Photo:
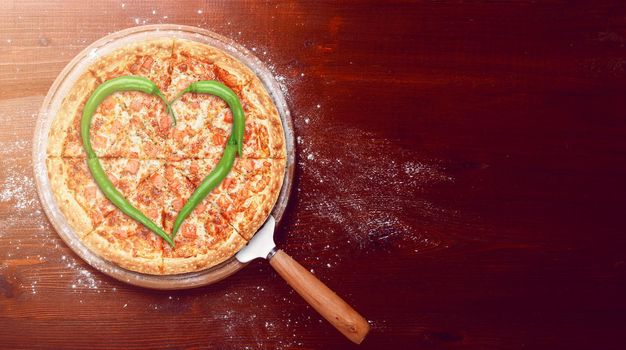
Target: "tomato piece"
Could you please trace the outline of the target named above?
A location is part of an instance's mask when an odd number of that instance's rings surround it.
[[[184,205],[184,200],[181,198],[177,198],[172,202],[172,206],[174,210],[179,211],[181,210]]]
[[[87,201],[90,202],[96,199],[97,191],[97,190],[96,186],[86,186],[84,192],[84,196]]]
[[[130,173],[133,174],[137,174],[138,171],[140,166],[140,162],[139,161],[135,159],[130,159],[126,165],[125,170]]]
[[[196,228],[195,226],[189,223],[184,223],[182,227],[182,235],[186,238],[190,239],[194,239],[197,237]]]

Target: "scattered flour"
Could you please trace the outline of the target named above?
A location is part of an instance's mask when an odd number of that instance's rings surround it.
[[[24,226],[33,227],[40,230],[46,229],[48,224],[43,213],[40,208],[35,185],[32,173],[32,168],[30,158],[30,142],[22,140],[13,142],[4,142],[0,143],[0,156],[3,161],[2,168],[0,171],[0,207],[2,210],[0,213],[0,238],[6,235],[10,231],[20,226]]]
[[[422,197],[431,187],[453,183],[455,179],[445,171],[445,167],[433,162],[421,160],[411,151],[402,149],[390,140],[382,138],[374,132],[361,130],[354,127],[336,126],[336,118],[326,118],[319,103],[312,108],[298,112],[307,117],[295,117],[298,153],[299,182],[297,199],[299,209],[295,222],[295,231],[309,232],[313,230],[317,240],[335,243],[324,248],[331,251],[345,251],[346,246],[355,247],[366,253],[384,249],[388,250],[409,245],[414,252],[430,249],[442,245],[438,239],[419,229],[417,218],[435,220],[455,213],[448,213]],[[337,173],[351,174],[351,181],[338,181]],[[407,220],[407,211],[412,212],[415,219]],[[311,225],[311,217],[319,221],[319,225]],[[327,263],[333,265],[341,260],[339,253],[336,260]],[[307,227],[300,221],[301,217],[307,217]],[[312,243],[310,249],[321,249]],[[319,132],[319,128],[324,130],[323,134]]]
[[[93,290],[99,293],[107,290],[100,290],[100,276],[84,263],[73,258],[69,250],[61,240],[48,222],[40,205],[32,172],[31,151],[31,145],[30,141],[21,140],[12,142],[0,142],[0,155],[3,160],[3,168],[0,172],[0,238],[8,241],[8,245],[11,249],[0,251],[0,261],[21,260],[27,260],[29,265],[38,266],[61,266],[62,271],[58,278],[68,281],[68,289],[77,292],[85,290]],[[38,295],[44,280],[34,269],[32,274],[28,274],[19,285],[34,296]],[[25,227],[30,231],[28,236],[23,235]]]
[[[16,210],[22,211],[26,209],[32,209],[37,201],[35,197],[31,193],[35,187],[35,185],[32,177],[20,174],[11,174],[4,180],[0,189],[0,202],[13,202],[14,204],[13,208]]]
[[[300,303],[296,298],[300,298],[292,291],[288,291],[288,297],[276,290],[284,286],[269,282],[266,286],[263,282],[257,286],[234,287],[224,294],[222,301],[213,303],[210,312],[213,316],[209,321],[218,321],[218,327],[222,327],[222,333],[226,335],[227,339],[235,342],[244,337],[250,349],[287,349],[304,345],[298,331],[303,328],[318,327],[318,324],[323,322],[321,318],[307,306],[308,312],[303,313],[299,311]],[[268,302],[274,307],[280,305],[276,312],[268,315]],[[264,274],[271,272],[265,267],[261,267],[259,271]],[[241,305],[237,311],[232,310],[232,303]],[[286,339],[283,334],[291,334]],[[260,309],[262,313],[257,314]]]
[[[61,258],[61,262],[68,271],[68,274],[72,277],[70,281],[72,290],[78,292],[89,289],[94,290],[98,293],[105,291],[107,289],[99,290],[101,275],[94,275],[94,273],[99,274],[98,272],[92,272],[92,268],[88,266],[84,267],[82,266],[86,264],[82,262],[78,263],[73,257],[62,255]]]

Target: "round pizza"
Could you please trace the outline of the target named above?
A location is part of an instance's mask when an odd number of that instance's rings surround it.
[[[57,204],[79,239],[94,253],[126,269],[156,275],[185,273],[205,269],[232,257],[252,237],[269,215],[278,197],[282,185],[286,163],[285,137],[278,111],[260,79],[244,64],[221,50],[198,42],[169,38],[161,38],[127,45],[95,60],[77,80],[63,101],[53,121],[49,136],[46,162],[48,174]],[[117,77],[130,75],[144,77],[153,81],[170,101],[194,81],[213,80],[221,82],[237,94],[245,114],[243,151],[226,178],[186,218],[174,240],[174,247],[115,207],[100,190],[88,168],[80,132],[83,106],[97,87],[104,82]],[[169,234],[179,211],[196,188],[213,169],[221,157],[232,129],[232,112],[224,100],[212,95],[187,93],[171,105],[178,121],[174,124],[163,101],[156,96],[130,91],[113,93],[98,106],[91,123],[90,141],[107,175],[118,191],[149,218]]]

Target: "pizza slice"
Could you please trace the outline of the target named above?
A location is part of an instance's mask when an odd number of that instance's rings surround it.
[[[286,158],[286,148],[283,129],[282,122],[276,107],[265,87],[258,77],[254,77],[254,79],[242,89],[242,103],[246,117],[246,124],[244,135],[243,156],[249,158]]]
[[[114,93],[102,102],[93,117],[90,138],[94,149],[99,157],[115,157],[149,159],[167,158],[165,142],[169,135],[173,119],[167,113],[165,103],[156,96],[134,91]],[[168,90],[170,79],[170,60],[173,48],[173,39],[159,39],[126,46],[96,60],[89,68],[90,74],[96,79],[94,88],[106,81],[117,77],[130,75],[146,77],[154,82],[163,91]],[[76,157],[85,156],[80,136],[80,122],[82,118],[82,107],[75,110],[73,123],[63,157]]]
[[[82,75],[63,102],[54,121],[49,135],[48,154],[53,157],[82,158],[86,156],[81,138],[80,129],[83,108],[86,102],[99,84],[99,80],[89,72]],[[97,109],[92,118],[92,129],[90,135],[92,146],[97,155],[103,157],[120,157],[111,148],[115,141],[114,135],[118,133],[121,125],[118,121],[118,114],[120,113],[119,96],[111,95]]]
[[[82,142],[80,138],[80,119],[84,105],[95,90],[99,84],[98,79],[89,71],[79,77],[72,88],[63,100],[51,126],[48,139],[47,153],[48,157],[77,156],[82,154]]]
[[[167,114],[165,106],[157,97],[137,92],[128,92],[124,93],[115,93],[105,99],[98,107],[92,118],[90,133],[91,145],[98,156],[106,158],[161,159],[167,157],[166,140],[170,131],[171,117]],[[80,158],[86,156],[80,133],[80,122],[82,118],[82,112],[76,114],[73,130],[70,129],[63,156]]]
[[[173,106],[179,122],[173,130],[168,144],[169,152],[173,159],[196,158],[206,158],[222,152],[230,135],[232,128],[232,112],[226,102],[215,96],[204,94],[185,94],[181,99],[175,102]],[[239,95],[240,101],[244,110],[245,122],[243,152],[243,157],[260,159],[269,158],[286,158],[286,151],[282,123],[277,110],[259,79],[255,78],[250,84],[243,87]]]
[[[216,154],[221,154],[231,133],[233,120],[232,112],[226,102],[215,96],[204,94],[186,94],[172,105],[178,119],[178,124],[172,129],[168,143],[168,152],[171,160],[177,160],[189,158],[209,158]],[[286,154],[282,123],[277,111],[273,104],[261,104],[257,101],[249,99],[244,96],[252,96],[251,91],[240,97],[245,116],[245,123],[243,145],[243,157],[259,159],[270,158],[285,158]],[[248,87],[243,90],[247,91]]]
[[[171,160],[190,158],[209,158],[217,154],[221,154],[231,133],[232,125],[232,115],[226,103],[216,96],[200,94],[187,94],[174,103],[173,107],[178,119],[177,125],[171,131],[168,141],[168,153]]]
[[[237,94],[244,109],[245,122],[243,158],[282,158],[286,156],[282,124],[277,110],[271,98],[260,79],[246,66],[231,56],[217,49],[184,40],[175,40],[171,66],[172,70],[169,96],[174,96],[195,81],[204,80],[216,80],[222,82]],[[205,158],[217,153],[221,153],[232,129],[232,112],[225,102],[214,96],[203,94],[185,94],[173,107],[179,118],[180,123],[173,131],[169,146],[172,159],[197,158]]]
[[[216,265],[233,256],[239,249],[245,245],[245,240],[239,236],[232,226],[228,225],[225,219],[218,211],[211,207],[206,207],[202,204],[186,218],[175,238],[175,249],[166,244],[163,249],[163,273],[170,274],[197,271]],[[171,232],[176,216],[196,187],[174,166],[167,165],[165,169],[165,176],[168,188],[163,207],[164,225],[166,232]]]
[[[167,91],[173,96],[193,82],[201,80],[216,80],[223,83],[237,93],[240,93],[242,88],[250,82],[255,75],[249,68],[238,60],[222,50],[195,42],[181,39],[175,39],[172,60],[171,90]]]
[[[172,159],[197,158],[204,158],[222,152],[232,128],[232,116],[226,103],[218,97],[207,94],[186,93],[172,105],[178,119],[178,123],[172,131],[169,143],[169,151]],[[219,80],[215,64],[221,51],[203,46],[199,46],[183,40],[176,40],[172,62],[171,86],[167,96],[174,96],[194,82],[205,80]]]
[[[82,240],[85,245],[96,254],[126,269],[152,274],[163,274],[162,260],[164,240],[133,219],[116,209],[109,213],[101,224],[85,237]],[[167,185],[163,173],[163,167],[159,167],[159,169],[151,173],[145,180],[140,183],[128,198],[133,205],[158,225],[162,226],[163,221],[162,198],[165,194]]]
[[[102,82],[121,76],[132,75],[145,77],[153,81],[163,93],[168,90],[170,83],[170,64],[173,51],[174,40],[170,38],[161,38],[141,42],[125,46],[97,59],[89,68],[92,73]]]
[[[84,158],[48,158],[46,163],[53,193],[62,212],[79,237],[83,237],[103,222],[104,218],[116,208],[103,194],[93,179]],[[163,161],[142,161],[134,159],[101,159],[101,163],[108,176],[117,189],[125,196],[129,196],[137,187],[141,183],[151,174],[163,167]]]
[[[237,231],[244,239],[249,240],[265,221],[273,208],[280,192],[284,175],[285,159],[246,159],[238,158],[229,174],[218,187],[209,194],[195,211],[212,210],[217,210]],[[177,162],[170,163],[197,187],[212,170],[219,159],[187,159]]]

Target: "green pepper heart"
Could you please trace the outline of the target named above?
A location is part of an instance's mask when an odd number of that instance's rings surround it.
[[[84,148],[87,154],[87,164],[96,183],[106,197],[118,208],[124,213],[149,229],[174,247],[174,238],[183,221],[190,215],[193,210],[213,189],[219,185],[232,169],[236,155],[241,156],[242,152],[245,118],[241,104],[236,94],[228,87],[218,81],[199,81],[191,84],[177,95],[175,99],[170,103],[166,99],[155,83],[145,77],[131,76],[123,76],[106,81],[97,87],[84,106],[81,124],[81,136]],[[167,110],[172,116],[175,125],[176,121],[171,104],[187,92],[212,94],[221,98],[229,105],[233,115],[233,127],[222,157],[216,166],[192,194],[178,214],[174,223],[171,236],[130,203],[114,186],[104,171],[96,154],[92,148],[90,140],[90,127],[92,118],[99,104],[108,96],[119,91],[138,91],[157,96],[166,104]]]

